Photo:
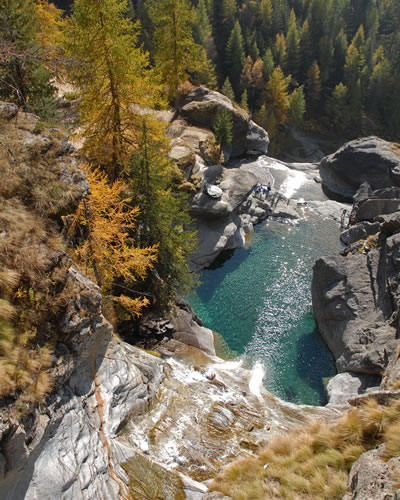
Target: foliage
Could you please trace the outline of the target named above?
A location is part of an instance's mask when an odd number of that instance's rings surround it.
[[[53,99],[54,89],[50,82],[51,74],[42,61],[47,54],[42,50],[39,41],[41,30],[41,26],[33,0],[3,0],[0,12],[0,96],[4,99],[11,100],[28,111],[37,112],[42,118],[47,118],[55,114],[55,105]]]
[[[233,91],[232,86],[228,77],[227,77],[221,90],[222,94],[229,98],[232,102],[235,100],[235,96]]]
[[[140,141],[137,148],[133,153],[129,164],[124,171],[124,177],[132,192],[132,203],[141,208],[137,221],[139,228],[137,238],[140,248],[157,246],[158,257],[153,270],[146,282],[146,286],[154,296],[156,306],[160,309],[166,309],[177,293],[187,292],[192,287],[195,276],[188,272],[188,260],[196,243],[195,233],[191,228],[191,220],[189,216],[189,210],[185,195],[177,190],[179,184],[182,180],[182,175],[171,160],[167,157],[168,145],[164,136],[162,124],[146,117],[142,117]]]
[[[231,114],[225,107],[219,111],[214,126],[214,130],[216,142],[221,148],[232,143],[232,135],[233,123]]]
[[[346,493],[348,473],[354,461],[358,459],[363,452],[376,447],[379,443],[384,443],[384,458],[400,457],[399,423],[400,401],[395,399],[385,406],[379,405],[375,399],[370,399],[360,407],[349,410],[345,415],[335,422],[330,424],[315,422],[301,429],[295,429],[275,438],[255,457],[241,458],[224,469],[211,484],[210,490],[220,492],[234,499],[248,498],[248,492],[252,492],[251,497],[256,499],[269,498],[299,498],[328,499],[341,498]]]
[[[238,101],[241,94],[240,77],[247,57],[251,57],[254,62],[260,56],[264,63],[264,82],[267,83],[275,67],[280,66],[285,77],[291,75],[288,92],[304,85],[307,107],[306,117],[313,121],[313,126],[326,130],[325,103],[330,97],[337,98],[334,93],[338,85],[345,85],[348,93],[347,123],[339,132],[350,138],[365,133],[364,125],[367,121],[374,132],[396,141],[400,133],[400,35],[399,22],[395,22],[399,15],[398,1],[354,0],[327,1],[319,0],[262,0],[238,2],[231,0],[215,1],[191,0],[196,15],[195,39],[206,48],[208,57],[216,64],[217,79],[221,88],[228,76]],[[253,104],[249,89],[248,94],[250,107],[255,114],[266,104],[262,98]],[[377,47],[381,47],[381,61],[374,60]],[[145,27],[145,18],[139,17]]]
[[[69,230],[70,238],[78,239],[79,243],[74,249],[73,257],[83,270],[93,275],[104,294],[110,292],[116,279],[123,279],[127,287],[132,287],[137,279],[144,279],[148,271],[152,268],[157,257],[157,251],[156,246],[137,248],[134,244],[134,237],[136,230],[135,222],[139,215],[139,208],[131,207],[123,196],[126,187],[119,179],[110,185],[106,176],[98,170],[92,171],[86,167],[90,188],[90,194],[81,201]],[[144,297],[133,299],[126,296],[119,296],[114,299],[123,306],[133,315],[138,315],[143,307],[148,304],[148,300]]]
[[[106,171],[111,181],[116,180],[121,172],[138,137],[138,117],[140,113],[140,106],[154,106],[158,101],[158,96],[155,75],[148,68],[149,63],[146,55],[141,49],[136,47],[138,39],[138,26],[124,16],[127,5],[126,0],[105,0],[99,3],[94,0],[75,0],[73,12],[66,33],[66,51],[77,63],[69,67],[69,77],[78,90],[80,118],[83,128],[82,134],[85,140],[83,150],[89,160]]]
[[[148,4],[148,9],[154,30],[153,40],[154,44],[154,57],[157,69],[161,72],[163,82],[167,89],[167,94],[170,101],[177,95],[179,85],[186,80],[190,72],[203,74],[206,78],[213,80],[212,71],[203,71],[207,64],[207,57],[204,49],[194,41],[192,28],[193,22],[193,14],[188,0],[150,0]],[[207,80],[201,83],[208,83]]]

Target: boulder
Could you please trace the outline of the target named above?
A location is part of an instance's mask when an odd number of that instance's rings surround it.
[[[172,321],[174,328],[173,338],[178,341],[184,344],[195,347],[208,354],[215,356],[214,338],[213,333],[210,329],[200,326],[194,318],[192,313],[179,308],[176,313]]]
[[[225,217],[232,213],[246,200],[257,181],[255,176],[249,172],[242,172],[237,169],[229,169],[219,166],[213,166],[208,169],[212,173],[205,173],[204,178],[209,179],[220,180],[219,186],[210,187],[210,184],[206,182],[204,190],[196,194],[192,199],[191,206],[191,210],[194,215],[202,217]],[[211,196],[209,192],[215,193]]]
[[[364,240],[368,238],[368,236],[377,234],[380,230],[380,226],[381,226],[379,222],[371,223],[363,221],[359,223],[351,226],[340,234],[340,239],[344,244],[349,245],[355,242],[360,240]]]
[[[333,405],[342,405],[347,404],[348,400],[353,397],[364,392],[369,387],[379,384],[381,378],[368,375],[349,372],[345,372],[337,375],[330,379],[326,387],[328,399],[328,404]]]
[[[350,471],[348,482],[348,487],[352,491],[343,497],[343,500],[350,500],[354,499],[361,500],[388,500],[392,499],[394,500],[399,498],[398,487],[398,472],[400,468],[400,457],[391,458],[390,460],[384,460],[384,444],[375,449],[371,450],[363,454],[353,465]]]
[[[195,253],[191,256],[189,264],[192,271],[206,267],[211,264],[220,253],[226,249],[242,248],[245,243],[245,237],[241,219],[237,214],[230,214],[226,217],[220,217],[212,219],[198,218],[196,226],[198,233],[198,247]]]
[[[361,204],[358,208],[356,214],[356,221],[373,221],[377,216],[381,215],[390,214],[399,210],[400,210],[400,199],[368,199]]]
[[[329,192],[350,202],[360,185],[366,180],[373,190],[395,186],[400,186],[399,172],[400,168],[400,155],[393,144],[376,137],[368,137],[355,140],[345,144],[333,154],[323,158],[320,164],[320,173],[323,185]]]
[[[264,154],[268,151],[269,140],[267,132],[252,121],[244,110],[234,107],[229,99],[216,91],[212,91],[203,87],[198,87],[186,96],[186,102],[181,111],[184,118],[193,124],[205,127],[213,127],[219,113],[222,109],[226,109],[230,112],[233,122],[233,135],[231,157],[237,157],[246,154]]]
[[[174,160],[178,155],[178,161],[181,161],[180,156],[185,157],[184,153],[188,151],[191,152],[192,157],[198,155],[208,164],[218,163],[220,157],[218,144],[216,145],[214,134],[206,128],[202,128],[191,126],[186,123],[182,120],[176,120],[169,126],[167,134],[171,139],[172,148],[170,155]],[[184,148],[182,149],[175,149],[177,148]]]
[[[8,102],[4,102],[0,101],[0,118],[7,119],[5,120],[10,120],[16,116],[18,112],[18,107],[14,104]]]

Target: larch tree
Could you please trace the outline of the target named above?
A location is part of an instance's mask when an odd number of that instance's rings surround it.
[[[0,96],[4,99],[12,100],[27,111],[35,112],[44,117],[51,106],[54,89],[50,82],[51,74],[42,62],[45,55],[41,52],[37,39],[40,27],[35,6],[32,0],[3,0],[0,9]]]
[[[89,195],[81,201],[72,223],[68,229],[69,234],[77,243],[72,254],[75,260],[85,272],[91,274],[105,295],[121,305],[133,316],[139,315],[142,308],[150,302],[144,296],[132,298],[125,294],[113,294],[113,289],[117,280],[124,280],[124,290],[132,290],[133,286],[136,281],[144,278],[157,259],[157,245],[149,245],[141,249],[135,245],[136,221],[139,216],[140,212],[138,207],[132,207],[124,196],[127,188],[119,179],[110,184],[106,174],[98,170],[93,170],[88,165],[85,169],[87,173],[90,189]]]
[[[177,95],[179,85],[187,79],[190,73],[201,72],[207,64],[207,57],[204,49],[194,41],[192,28],[194,14],[188,0],[150,0],[148,7],[154,30],[154,57],[157,68],[161,75],[163,83],[166,87],[168,97],[170,101]]]
[[[257,107],[260,100],[262,91],[265,85],[263,73],[264,66],[263,62],[260,58],[253,62],[250,56],[248,56],[242,71],[241,78],[241,84],[243,88],[247,91],[248,99],[248,104],[252,110]]]
[[[79,108],[84,140],[83,151],[91,162],[106,171],[110,181],[116,180],[120,174],[137,140],[139,107],[153,105],[156,98],[156,88],[151,80],[151,73],[148,69],[148,59],[141,49],[136,47],[138,35],[138,28],[124,15],[127,7],[127,0],[75,0],[66,36],[66,52],[77,62],[69,67],[69,77],[78,90],[79,98]]]

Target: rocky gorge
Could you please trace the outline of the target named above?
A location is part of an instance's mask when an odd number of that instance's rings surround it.
[[[388,180],[358,189],[361,180],[365,180],[362,172],[340,180],[340,194],[347,200],[355,194],[356,211],[354,222],[341,236],[346,245],[342,256],[321,258],[314,266],[313,308],[320,331],[335,356],[339,374],[327,384],[331,402],[325,407],[297,406],[280,400],[265,390],[257,373],[244,369],[238,361],[224,362],[215,355],[214,336],[182,299],[169,319],[150,316],[142,322],[141,330],[156,332],[160,340],[150,353],[130,345],[115,336],[102,311],[102,299],[98,288],[69,261],[67,282],[73,282],[74,291],[60,320],[54,367],[57,377],[54,391],[26,418],[18,420],[12,412],[9,400],[0,402],[0,499],[61,499],[172,498],[202,499],[223,498],[222,494],[208,492],[208,484],[220,469],[239,456],[250,456],[277,434],[311,420],[330,421],[340,416],[351,397],[353,406],[363,397],[387,398],[398,395],[400,376],[398,318],[398,251],[400,228],[398,193],[396,187],[396,154],[385,145],[380,156],[378,146],[374,146],[370,164],[364,157],[360,165],[371,165],[386,172]],[[321,181],[328,190],[334,192],[333,171],[342,168],[341,151],[317,164],[286,164],[267,157],[268,135],[222,95],[199,86],[186,96],[179,118],[170,124],[171,155],[187,176],[182,188],[192,193],[190,201],[199,234],[199,246],[190,263],[193,270],[209,265],[223,250],[241,247],[255,224],[269,216],[297,219],[304,208],[304,201],[291,199],[289,181],[300,176],[303,183]],[[365,463],[371,459],[363,456],[354,464],[349,481],[349,498],[395,498],[394,483],[378,449],[373,452],[382,486],[376,496],[370,482],[377,469],[367,475]],[[3,107],[1,116],[3,135],[6,128],[23,135],[25,144],[39,141],[44,155],[58,143],[49,132],[47,141],[34,131],[37,119],[30,117],[29,128],[23,113]],[[234,124],[233,145],[220,154],[210,127],[221,107],[231,111]],[[87,186],[67,146],[63,146],[61,183],[66,187],[74,186],[74,196],[84,196]],[[313,200],[307,204],[310,209],[339,220],[343,203]],[[255,196],[252,190],[257,183],[273,182],[274,189],[269,198]],[[358,148],[350,145],[354,160],[346,159],[352,164],[358,162]],[[369,138],[368,144],[379,144],[379,139]],[[9,162],[7,148],[2,160]]]

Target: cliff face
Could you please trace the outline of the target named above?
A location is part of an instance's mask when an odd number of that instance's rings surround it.
[[[347,380],[346,385],[352,384],[355,393],[364,391],[368,385],[379,385],[382,377],[392,380],[395,375],[394,358],[398,357],[398,351],[400,343],[399,315],[400,301],[399,257],[400,245],[400,214],[397,210],[391,214],[387,210],[382,214],[382,207],[387,206],[384,202],[391,201],[395,211],[400,200],[397,187],[373,191],[364,185],[355,197],[356,201],[353,218],[354,223],[343,235],[343,239],[349,244],[343,252],[343,256],[321,258],[315,264],[313,271],[312,298],[315,316],[320,331],[334,355],[339,373],[348,373],[333,380],[328,388],[333,393],[339,380]]]

